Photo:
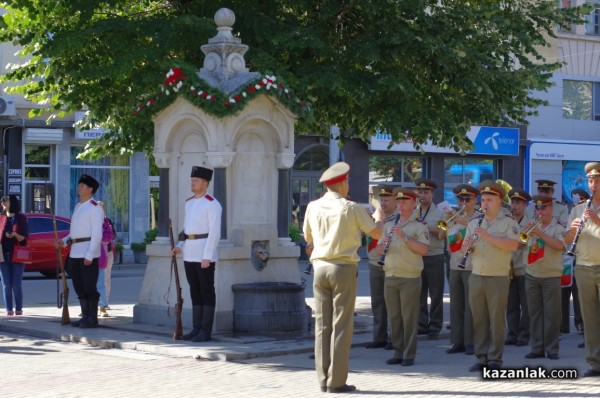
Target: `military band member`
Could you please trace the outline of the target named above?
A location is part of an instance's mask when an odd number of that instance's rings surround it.
[[[361,244],[361,232],[380,240],[383,228],[383,216],[378,209],[375,213],[376,223],[361,205],[346,199],[349,191],[348,174],[351,166],[344,162],[338,162],[326,170],[319,180],[326,186],[327,190],[323,197],[309,203],[306,210],[303,229],[307,245],[307,250],[314,268],[313,288],[315,304],[315,364],[321,392],[344,393],[356,390],[355,386],[346,384],[348,373],[348,364],[353,331],[357,280],[357,266],[360,259],[357,252]]]
[[[485,366],[491,369],[499,369],[502,364],[502,359],[506,329],[505,318],[510,280],[509,276],[511,255],[518,247],[518,227],[516,221],[501,211],[502,201],[506,191],[494,181],[486,180],[481,183],[479,187],[481,198],[481,208],[485,215],[478,228],[479,219],[470,221],[467,230],[467,238],[463,241],[462,250],[465,254],[470,246],[473,270],[469,280],[469,298],[473,319],[475,354],[477,358],[477,363],[471,367],[470,371],[482,371]]]
[[[573,299],[574,321],[575,326],[578,332],[584,332],[584,327],[579,302],[579,297],[576,279],[574,276],[573,278],[571,286],[563,286],[561,290],[562,299],[561,304],[562,313],[561,320],[561,333],[570,333],[570,317],[571,295]],[[588,192],[580,188],[576,188],[571,191],[571,197],[573,198],[573,206],[584,203],[591,197]]]
[[[385,362],[390,365],[397,364],[404,366],[412,366],[416,355],[417,337],[417,329],[419,313],[419,304],[418,300],[421,287],[421,273],[423,269],[423,256],[428,252],[429,238],[429,233],[426,226],[415,218],[414,209],[417,194],[412,190],[405,188],[396,188],[393,193],[400,216],[397,225],[393,219],[385,224],[384,233],[386,237],[378,246],[378,251],[381,256],[388,245],[384,267],[385,277],[385,297],[391,329],[391,338],[395,356]]]
[[[564,203],[555,200],[553,205],[554,211],[553,215],[557,221],[566,226],[569,216],[568,206]],[[546,197],[553,198],[555,191],[554,186],[556,182],[549,180],[545,180],[542,179],[534,181],[537,183],[537,194]],[[535,206],[530,203],[526,210],[527,216],[531,219],[533,219],[535,214]]]
[[[475,218],[480,217],[482,213],[475,209],[476,201],[479,191],[470,185],[461,184],[455,187],[453,191],[457,197],[457,201],[464,211],[462,215],[454,218],[448,226],[446,230],[440,229],[439,234],[440,239],[447,239],[447,244],[450,254],[450,267],[449,282],[450,304],[451,339],[452,347],[445,351],[449,354],[464,352],[468,355],[474,355],[473,336],[473,323],[471,309],[468,300],[468,280],[471,274],[472,267],[470,257],[464,269],[457,267],[463,255],[460,251],[462,242],[465,237],[468,223]]]
[[[77,192],[80,201],[76,204],[71,218],[70,233],[57,243],[63,247],[67,245],[71,246],[68,262],[74,288],[80,302],[82,316],[80,320],[72,322],[72,326],[84,328],[94,328],[98,326],[98,303],[100,295],[96,288],[99,272],[99,266],[98,261],[101,253],[102,227],[104,220],[104,212],[101,206],[95,201],[93,196],[97,191],[99,187],[98,181],[87,174],[82,174],[78,181]]]
[[[192,317],[193,327],[190,332],[182,336],[182,340],[189,340],[197,342],[211,341],[215,310],[216,298],[214,283],[215,270],[217,258],[217,247],[220,239],[222,210],[220,203],[213,197],[207,193],[208,187],[213,175],[213,170],[198,166],[193,166],[191,173],[191,189],[194,195],[186,200],[183,231],[180,235],[177,247],[172,250],[172,254],[177,254],[183,251],[183,255],[186,278],[189,284],[192,304]]]
[[[373,316],[373,338],[372,342],[367,344],[365,348],[381,348],[388,346],[388,323],[387,310],[384,297],[384,288],[385,274],[381,265],[378,264],[380,256],[377,251],[378,240],[371,240],[368,246],[369,262],[369,277],[371,300],[371,305]],[[395,202],[393,196],[393,187],[384,185],[377,185],[374,190],[374,194],[378,199],[379,207],[383,215],[386,222],[394,219],[396,212]]]
[[[600,376],[600,299],[599,295],[600,287],[600,244],[600,162],[591,162],[584,165],[588,181],[588,185],[592,200],[588,210],[587,203],[576,205],[571,212],[568,226],[565,235],[565,243],[569,244],[573,242],[577,230],[585,219],[576,246],[576,262],[575,273],[578,283],[580,304],[585,328],[585,336],[584,334],[586,358],[590,367],[583,376]]]
[[[430,234],[430,241],[428,252],[423,258],[424,265],[421,280],[419,328],[419,334],[427,334],[433,338],[440,334],[443,324],[443,301],[445,277],[444,262],[444,241],[438,237],[438,231],[437,224],[444,216],[443,212],[433,203],[433,190],[437,188],[437,184],[432,180],[425,178],[419,178],[415,180],[419,202],[416,208],[417,219],[425,223]],[[428,309],[428,296],[431,302]]]
[[[555,360],[559,358],[560,314],[557,310],[559,305],[563,265],[562,254],[566,251],[563,238],[564,226],[558,223],[553,216],[553,199],[545,196],[536,195],[531,199],[536,209],[536,219],[529,221],[529,225],[534,225],[538,219],[542,222],[530,232],[526,250],[523,253],[523,260],[526,264],[526,285],[528,308],[530,319],[530,340],[531,352],[524,357],[528,358],[543,358],[546,354],[549,359]]]
[[[510,283],[506,317],[507,321],[507,335],[505,345],[528,346],[530,337],[530,323],[525,284],[525,264],[523,260],[523,252],[525,248],[524,244],[520,243],[518,249],[512,253],[511,268],[511,274],[512,278]],[[511,189],[508,195],[511,201],[511,212],[521,231],[525,229],[531,219],[527,216],[525,210],[532,197],[524,189],[518,188]]]

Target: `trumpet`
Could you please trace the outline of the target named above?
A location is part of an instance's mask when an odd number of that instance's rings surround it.
[[[541,217],[537,217],[535,223],[525,230],[519,234],[519,242],[523,244],[527,244],[530,238],[530,235],[533,230],[541,224]]]
[[[465,212],[466,209],[463,205],[458,211],[448,218],[444,220],[440,220],[437,224],[437,228],[447,232],[448,229],[448,224],[454,220],[455,218],[459,216]]]

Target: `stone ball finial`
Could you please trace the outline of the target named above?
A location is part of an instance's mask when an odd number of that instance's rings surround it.
[[[214,20],[218,27],[232,27],[235,22],[235,15],[233,11],[227,8],[221,8],[215,13]]]

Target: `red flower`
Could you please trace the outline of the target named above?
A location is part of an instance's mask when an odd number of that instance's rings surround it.
[[[302,101],[301,104],[302,107],[305,107],[306,106],[306,102],[304,101]]]
[[[175,83],[180,80],[182,81],[185,80],[185,76],[180,68],[172,68],[167,75],[167,79],[165,80],[165,84],[167,85],[171,85]]]
[[[229,100],[226,100],[225,103],[225,104],[228,108],[230,104]]]
[[[242,99],[241,98],[238,94],[238,96],[235,96],[234,98],[236,102],[238,102]]]
[[[258,82],[258,85],[262,87],[263,85],[264,87],[264,84],[262,80]]]
[[[154,97],[153,99],[152,99],[149,101],[151,105],[154,105],[155,101]]]
[[[204,91],[201,95],[202,98],[206,98],[207,97],[207,93],[205,92]]]
[[[257,91],[255,90],[257,89],[253,86],[249,86],[248,91],[253,92]]]
[[[278,85],[278,88],[283,89],[283,86],[280,82]]]

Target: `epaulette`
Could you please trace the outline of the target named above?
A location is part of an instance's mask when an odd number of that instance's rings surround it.
[[[99,205],[98,204],[96,201],[92,200],[90,200],[90,203],[95,206]]]
[[[185,200],[187,201],[194,198],[194,196],[192,196],[188,198]]]
[[[214,200],[214,198],[208,194],[206,194],[205,197],[207,200],[212,201]]]
[[[566,206],[566,203],[555,200],[555,204],[564,205]]]

